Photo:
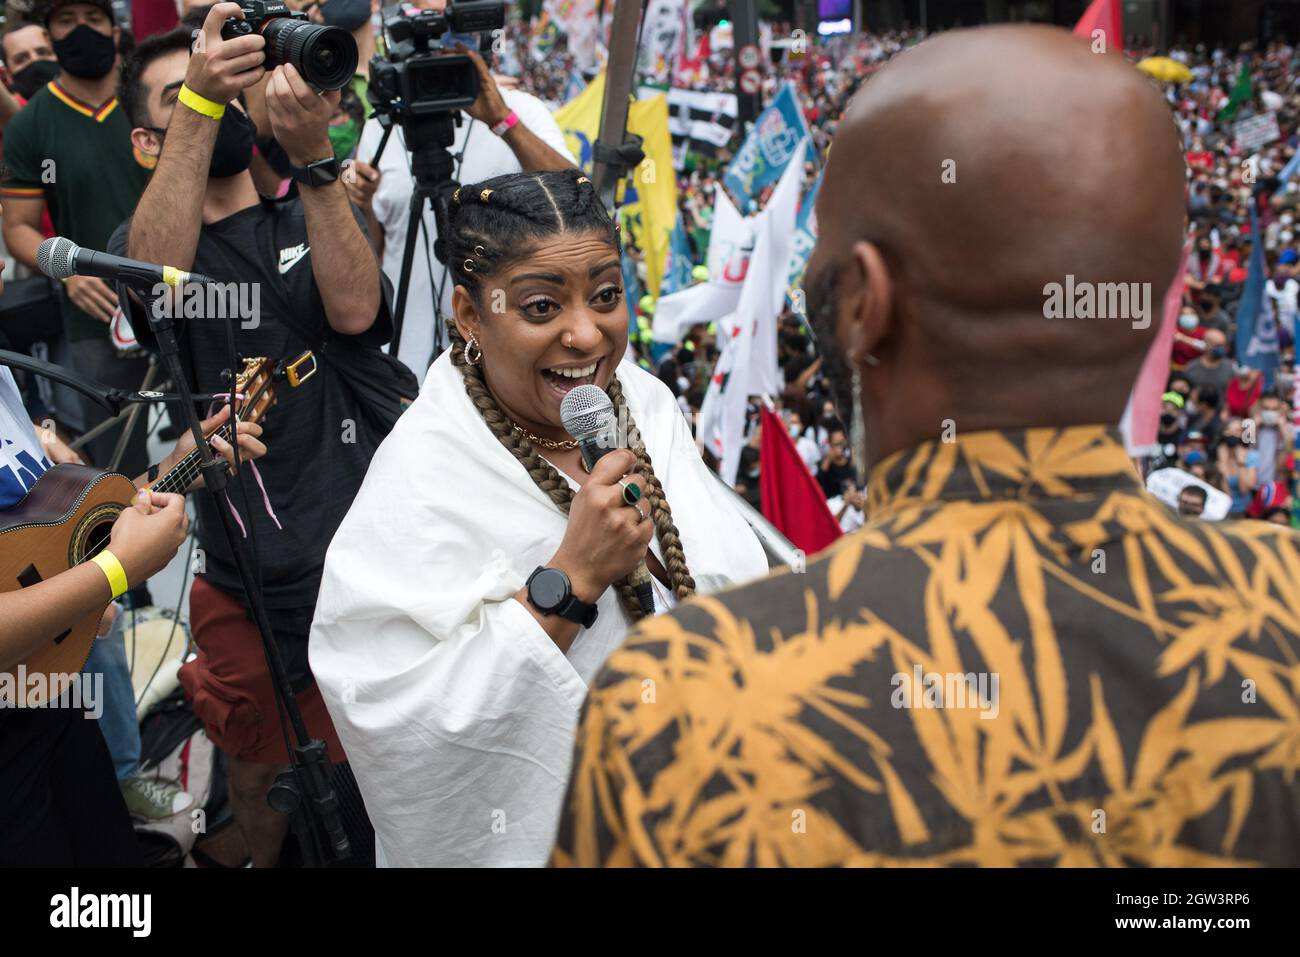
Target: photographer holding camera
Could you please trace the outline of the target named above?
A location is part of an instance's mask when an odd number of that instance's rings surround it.
[[[449,151],[456,162],[453,178],[458,182],[479,182],[505,173],[568,169],[577,165],[566,147],[564,134],[545,105],[531,94],[499,84],[478,51],[459,44],[454,49],[472,59],[478,75],[478,98],[466,108]],[[362,133],[355,163],[344,178],[351,200],[363,210],[384,270],[396,289],[399,283],[414,182],[403,128],[396,122],[377,169],[371,163],[384,133],[378,119],[369,119]],[[434,212],[426,205],[423,211],[424,234],[413,259],[398,356],[422,380],[433,359],[435,302],[445,317],[450,315],[452,286],[443,264],[433,256],[433,244],[437,237]],[[422,10],[445,11],[447,0],[417,0],[413,7]]]
[[[312,71],[309,53],[282,55],[270,34],[292,28],[292,20],[242,35],[234,28],[245,12],[233,1],[213,6],[194,40],[186,28],[148,38],[124,61],[121,93],[137,150],[160,159],[134,215],[113,234],[110,251],[207,275],[238,292],[239,314],[212,314],[212,296],[203,318],[177,323],[183,359],[195,393],[223,391],[231,333],[240,355],[292,358],[311,348],[320,368],[300,388],[281,387],[263,427],[268,453],[258,464],[261,478],[228,491],[260,573],[263,597],[293,692],[312,736],[325,740],[333,763],[345,759],[307,663],[307,639],[327,546],[361,483],[375,444],[375,399],[354,387],[358,379],[376,380],[389,366],[379,347],[391,336],[391,321],[381,295],[381,273],[362,226],[347,200],[327,130],[339,92],[317,93],[301,76]],[[191,624],[198,657],[181,668],[180,679],[210,738],[230,756],[230,794],[234,815],[255,867],[275,865],[288,819],[267,807],[266,792],[288,759],[263,649],[214,503],[196,499],[204,567],[190,591]],[[272,131],[291,162],[298,196],[278,201],[260,198],[249,172],[254,150],[254,126],[237,98],[269,72],[265,95]]]

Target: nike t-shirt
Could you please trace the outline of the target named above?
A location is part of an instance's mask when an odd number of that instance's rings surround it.
[[[336,371],[321,361],[316,374],[294,390],[283,379],[277,384],[276,399],[262,423],[267,454],[256,463],[266,496],[248,467],[229,486],[228,495],[246,528],[251,525],[266,603],[270,610],[304,610],[314,606],[326,549],[361,484],[369,459],[355,435],[362,418],[355,396]],[[268,200],[201,228],[192,270],[221,283],[237,283],[229,303],[251,315],[177,319],[182,357],[196,395],[229,389],[221,373],[231,366],[226,329],[231,328],[239,357],[294,358],[310,346],[283,318],[286,307],[294,310],[293,322],[318,339],[344,338],[331,331],[313,274],[310,246],[300,199]],[[238,598],[244,591],[210,495],[194,494],[206,580]],[[353,339],[376,349],[391,336],[391,321],[383,303],[373,328]],[[144,312],[137,305],[132,314],[133,327],[146,349],[154,345]],[[129,219],[113,233],[108,250],[126,256]],[[332,353],[337,361],[345,359],[345,349]]]

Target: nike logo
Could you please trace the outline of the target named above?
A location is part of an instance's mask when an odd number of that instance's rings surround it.
[[[278,270],[282,275],[286,273],[309,253],[311,247],[307,244],[301,244],[296,246],[280,250]]]

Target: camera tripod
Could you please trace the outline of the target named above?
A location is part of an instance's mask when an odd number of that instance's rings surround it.
[[[426,201],[433,211],[438,237],[434,243],[434,256],[446,266],[445,236],[447,231],[447,212],[452,195],[459,184],[454,180],[455,162],[448,149],[454,141],[456,127],[461,119],[458,111],[449,111],[411,120],[395,120],[391,114],[379,117],[385,130],[371,165],[377,168],[396,122],[402,126],[404,143],[410,154],[414,186],[409,205],[408,220],[393,317],[394,332],[389,347],[389,355],[398,356],[418,230],[424,229],[423,213]],[[432,294],[435,320],[432,355],[440,354],[442,345],[441,310],[439,291],[435,289]]]

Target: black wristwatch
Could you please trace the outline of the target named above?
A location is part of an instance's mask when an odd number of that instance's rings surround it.
[[[298,183],[315,187],[325,186],[337,180],[340,175],[340,167],[337,159],[333,156],[307,164],[303,167],[290,165],[290,177]]]
[[[561,569],[539,566],[529,577],[526,584],[528,601],[543,614],[555,614],[589,629],[597,617],[597,605],[584,602],[572,595],[571,581]]]

